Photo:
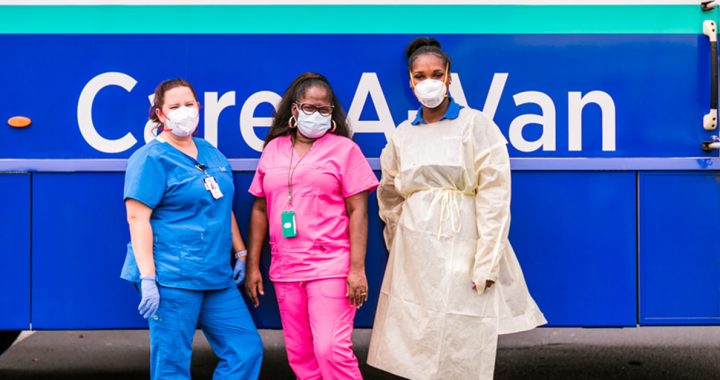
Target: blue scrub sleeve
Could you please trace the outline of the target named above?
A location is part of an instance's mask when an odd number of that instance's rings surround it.
[[[157,206],[162,199],[166,188],[166,173],[158,159],[155,157],[147,155],[136,157],[131,157],[128,162],[125,178],[124,191],[124,199],[134,199],[141,202],[149,207],[153,209]]]

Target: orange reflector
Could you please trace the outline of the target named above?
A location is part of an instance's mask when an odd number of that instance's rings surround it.
[[[16,116],[9,119],[8,120],[8,125],[15,128],[21,128],[28,127],[32,122],[30,118],[22,116]]]

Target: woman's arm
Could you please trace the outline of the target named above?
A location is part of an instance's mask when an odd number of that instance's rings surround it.
[[[140,272],[141,276],[155,276],[155,266],[153,256],[153,233],[150,218],[152,213],[152,209],[146,205],[136,200],[128,198],[125,202],[127,214],[127,219],[129,226],[132,245],[136,262]]]
[[[232,222],[231,220],[232,242],[232,251],[235,253],[241,252],[246,250],[246,248],[240,232],[234,212],[232,212],[231,214]],[[247,256],[242,256],[237,258],[244,261],[245,261]]]
[[[242,284],[246,277],[246,262],[247,252],[238,227],[234,212],[231,212],[231,235],[232,251],[236,260],[233,268],[232,277],[235,283],[238,285]]]
[[[262,276],[260,272],[260,260],[268,229],[267,207],[265,198],[256,197],[252,207],[248,237],[247,272],[245,284],[247,294],[251,299],[255,307],[259,307],[259,295],[264,295]]]
[[[347,213],[349,217],[350,253],[350,270],[347,279],[347,295],[350,301],[356,308],[360,308],[367,299],[368,295],[368,286],[365,271],[365,262],[368,232],[368,191],[362,192],[348,197],[345,201]]]
[[[477,223],[478,239],[472,276],[473,283],[479,295],[497,281],[500,260],[508,238],[510,223],[511,178],[510,163],[507,148],[504,142],[500,142],[487,149],[476,157],[475,165],[479,181],[475,198],[475,204]]]
[[[386,147],[383,150],[380,157],[382,174],[380,183],[377,189],[377,194],[380,218],[385,222],[384,235],[386,246],[389,252],[392,246],[398,221],[401,214],[404,199],[395,186],[395,180],[399,170],[399,161],[392,140],[388,140]]]

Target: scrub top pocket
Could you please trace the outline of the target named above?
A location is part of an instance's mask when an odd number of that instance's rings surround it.
[[[155,237],[154,246],[154,256],[156,265],[165,267],[163,268],[178,277],[195,276],[205,272],[208,264],[208,256],[205,251],[205,246],[202,234],[198,233],[196,234],[186,234],[168,238]],[[159,278],[160,282],[164,279]]]

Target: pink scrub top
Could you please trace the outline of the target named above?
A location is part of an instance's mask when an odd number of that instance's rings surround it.
[[[252,195],[266,199],[272,257],[270,269],[270,280],[278,282],[305,281],[324,278],[345,277],[349,273],[350,257],[349,218],[346,212],[345,199],[361,192],[374,190],[378,185],[378,180],[360,149],[351,139],[328,133],[315,141],[301,161],[293,148],[290,136],[279,137],[272,140],[264,149],[249,191]],[[298,165],[293,174],[293,204],[292,209],[295,213],[297,236],[292,238],[283,237],[281,222],[281,213],[288,210],[288,176],[291,154],[294,155],[292,166]]]

